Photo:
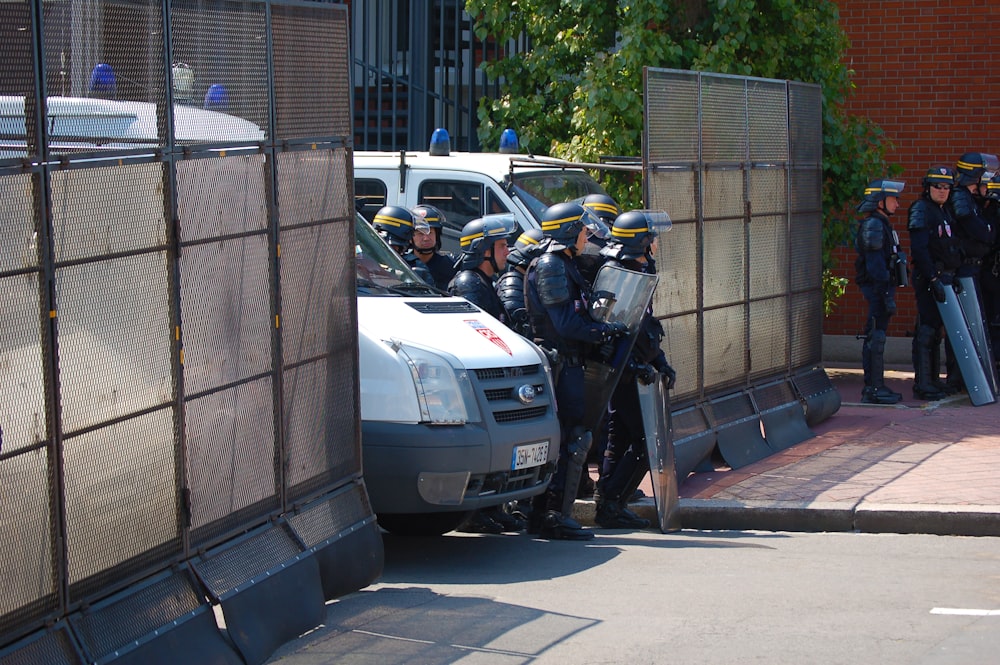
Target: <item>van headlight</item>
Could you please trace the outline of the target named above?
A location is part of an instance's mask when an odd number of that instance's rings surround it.
[[[449,425],[480,421],[480,415],[472,385],[466,370],[452,365],[444,356],[407,344],[398,344],[397,351],[409,367],[416,391],[422,422]]]

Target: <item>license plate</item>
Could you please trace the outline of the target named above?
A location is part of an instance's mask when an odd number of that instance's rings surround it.
[[[514,447],[513,453],[511,470],[515,470],[537,466],[547,463],[549,443],[547,440],[535,443],[522,445]]]

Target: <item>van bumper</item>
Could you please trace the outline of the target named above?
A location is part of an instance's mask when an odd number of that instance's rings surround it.
[[[559,446],[559,422],[553,419],[538,423],[516,425],[503,431],[503,443],[494,443],[490,432],[481,425],[445,426],[362,421],[362,472],[374,513],[421,513],[467,511],[532,497],[546,490],[554,470]],[[515,446],[548,440],[547,461],[541,465],[515,470],[511,469]]]

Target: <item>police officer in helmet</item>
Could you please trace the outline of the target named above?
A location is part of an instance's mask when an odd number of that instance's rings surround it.
[[[943,321],[936,302],[946,302],[947,292],[953,288],[955,272],[962,264],[962,253],[953,229],[954,221],[946,205],[955,179],[955,170],[947,166],[936,166],[929,169],[923,179],[923,193],[908,209],[908,227],[913,265],[913,283],[918,313],[917,330],[912,342],[912,355],[914,370],[913,396],[921,399],[938,400],[954,392],[939,378],[941,333]]]
[[[1000,167],[996,155],[976,152],[966,152],[956,162],[956,185],[951,192],[947,205],[955,221],[954,229],[963,254],[963,264],[954,272],[960,290],[969,287],[977,294],[981,293],[979,282],[984,257],[989,253],[996,238],[996,228],[984,213],[983,206],[986,200],[988,182]],[[948,354],[946,365],[948,372],[947,384],[956,390],[965,388],[950,343],[946,347]]]
[[[508,254],[507,241],[517,230],[516,220],[510,215],[491,215],[469,221],[462,229],[460,244],[462,253],[458,264],[460,268],[448,285],[448,291],[454,295],[464,298],[497,319],[509,325],[504,307],[495,290],[495,279],[505,268]],[[489,533],[518,532],[526,526],[523,521],[506,512],[501,505],[476,511],[459,530],[477,533]]]
[[[433,278],[435,287],[446,291],[449,282],[456,273],[455,264],[455,257],[441,251],[443,227],[447,220],[443,212],[434,206],[427,204],[420,204],[411,209],[415,222],[412,245],[415,256],[426,266]]]
[[[667,361],[660,344],[664,336],[662,325],[654,316],[650,305],[640,323],[631,355],[611,397],[608,438],[595,497],[596,507],[595,521],[604,528],[646,528],[650,522],[627,508],[628,501],[649,470],[649,462],[636,379],[648,385],[664,376],[667,389],[673,388],[677,375]],[[649,274],[656,274],[654,257],[658,235],[672,227],[669,215],[663,211],[634,210],[622,213],[613,223],[610,238],[601,253],[606,264]]]
[[[461,255],[457,265],[459,269],[448,285],[448,291],[454,295],[465,298],[499,320],[506,322],[506,313],[495,289],[495,281],[505,268],[508,254],[507,240],[516,232],[516,222],[512,215],[491,215],[472,220],[463,227],[460,241]]]
[[[593,534],[571,518],[570,512],[592,439],[592,433],[586,429],[584,407],[584,356],[594,347],[627,334],[627,327],[620,322],[608,323],[595,321],[589,314],[590,287],[580,273],[573,259],[583,248],[587,240],[588,226],[598,229],[601,222],[579,203],[568,202],[550,206],[541,217],[541,230],[549,240],[544,253],[531,263],[526,276],[526,300],[534,338],[539,345],[560,358],[556,371],[556,395],[561,432],[560,449],[556,471],[546,492],[536,499],[529,530],[551,539],[584,540],[592,538]]]
[[[590,194],[583,198],[582,205],[590,211],[608,227],[606,231],[598,229],[588,235],[587,243],[576,258],[576,263],[584,277],[589,283],[593,283],[597,272],[605,260],[600,256],[600,252],[604,247],[610,234],[610,228],[621,211],[614,199],[605,194]]]
[[[857,208],[858,213],[867,213],[867,217],[859,222],[855,243],[858,256],[856,263],[856,280],[868,304],[868,313],[865,329],[865,339],[862,351],[862,364],[864,372],[864,387],[862,391],[862,402],[876,404],[896,404],[902,399],[902,395],[891,390],[884,384],[884,352],[888,325],[897,308],[895,298],[897,278],[894,274],[894,258],[897,243],[889,218],[899,207],[899,197],[905,183],[884,179],[873,180],[866,188],[862,201]]]
[[[373,219],[372,225],[378,234],[389,246],[395,250],[421,280],[430,285],[434,285],[433,277],[430,272],[416,256],[411,249],[411,244],[414,231],[414,218],[411,212],[405,208],[398,206],[384,206],[377,211]]]

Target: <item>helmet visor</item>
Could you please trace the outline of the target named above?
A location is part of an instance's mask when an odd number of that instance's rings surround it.
[[[898,181],[883,180],[880,190],[886,196],[899,197],[905,187],[905,183]]]
[[[581,221],[588,231],[588,235],[603,239],[610,237],[610,229],[606,223],[595,213],[589,207],[584,207],[584,213],[581,217]]]
[[[664,210],[640,210],[645,215],[650,232],[655,236],[668,231],[672,228],[672,221],[668,213]]]
[[[1000,170],[1000,161],[996,155],[983,153],[982,155],[983,161],[983,166],[985,171],[982,178],[984,182],[992,179]]]
[[[487,238],[509,238],[516,234],[519,229],[516,217],[512,213],[489,214],[483,217],[483,235]]]

